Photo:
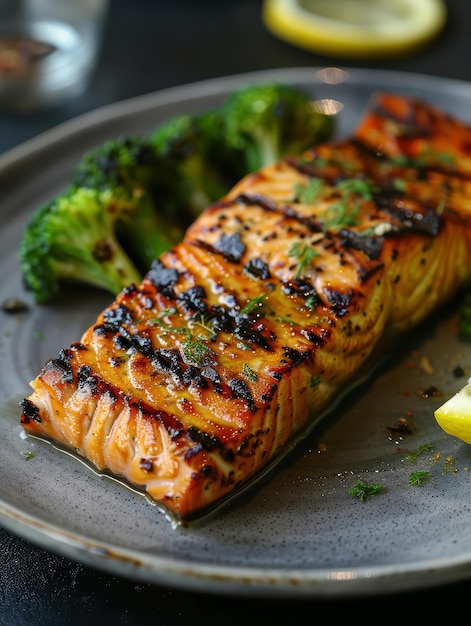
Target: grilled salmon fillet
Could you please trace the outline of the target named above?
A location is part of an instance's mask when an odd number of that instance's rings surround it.
[[[404,335],[471,282],[471,128],[424,102],[388,93],[375,95],[352,137],[316,146],[301,155],[289,157],[244,178],[220,201],[208,207],[187,231],[182,242],[155,260],[142,283],[125,288],[80,339],[47,363],[32,383],[33,392],[21,402],[21,423],[28,434],[58,443],[88,460],[94,467],[144,491],[177,526],[197,520],[240,491],[271,466],[330,410],[336,401]]]

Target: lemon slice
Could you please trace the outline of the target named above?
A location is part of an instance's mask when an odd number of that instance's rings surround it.
[[[435,418],[440,427],[447,433],[460,439],[471,445],[471,378],[465,386],[461,388],[458,392],[437,409],[434,413]]]
[[[267,29],[280,38],[299,47],[318,53],[339,57],[366,58],[390,57],[410,54],[428,43],[442,30],[447,18],[447,10],[443,0],[264,0],[262,7],[262,18]]]

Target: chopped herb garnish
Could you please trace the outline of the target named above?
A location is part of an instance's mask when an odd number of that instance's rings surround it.
[[[24,459],[28,461],[33,459],[36,456],[30,451],[25,451],[27,452],[23,452],[22,455],[24,458]]]
[[[415,486],[421,486],[425,481],[426,480],[430,478],[431,474],[431,472],[427,471],[415,471],[417,472],[412,472],[409,476],[409,484]]]
[[[188,337],[188,338],[183,347],[183,354],[185,358],[186,362],[194,364],[200,365],[205,363],[208,356],[211,352],[211,348],[204,343],[200,338],[194,338]]]
[[[242,350],[248,351],[252,350],[251,346],[248,343],[244,342],[238,342],[236,345],[238,346],[236,347]]]
[[[253,382],[257,380],[257,375],[254,371],[248,364],[244,363],[242,372],[245,377],[249,380]]]
[[[406,185],[404,180],[399,178],[395,178],[392,183],[393,189],[401,193],[404,193],[406,189]]]
[[[310,388],[314,388],[318,386],[319,385],[321,381],[321,377],[319,376],[316,377],[312,376],[311,375],[309,383],[310,387]]]
[[[348,226],[356,226],[359,222],[358,216],[360,208],[358,201],[353,201],[354,196],[360,197],[366,200],[371,200],[373,196],[373,192],[375,188],[369,181],[354,178],[352,179],[345,179],[341,181],[336,185],[336,189],[341,192],[342,198],[330,206],[326,213],[326,217],[322,220],[324,225],[325,230]]]
[[[419,456],[424,452],[427,451],[433,450],[433,446],[430,444],[425,444],[420,446],[419,446],[415,453],[407,453],[405,457],[404,457],[406,461],[413,465],[415,465]]]
[[[166,332],[173,333],[181,334],[191,336],[190,330],[185,327],[181,327],[173,326],[164,322],[161,318],[154,318],[148,322],[158,325],[164,332],[164,335]]]
[[[391,157],[391,161],[395,164],[402,166],[409,167],[424,168],[432,161],[436,161],[448,165],[453,165],[455,161],[454,156],[448,153],[436,152],[427,147],[420,153],[422,154],[413,157],[409,157],[406,155],[399,155]]]
[[[410,166],[417,165],[417,167],[424,166],[425,162],[419,158],[413,159],[405,155],[399,154],[401,155],[394,155],[390,157],[391,162],[396,165],[405,167]]]
[[[285,322],[293,326],[298,325],[299,325],[298,322],[296,322],[290,318],[285,316],[278,316],[278,318],[277,319],[282,322]]]
[[[175,328],[165,323],[163,320],[166,316],[171,315],[178,313],[178,309],[174,307],[169,307],[164,310],[160,312],[157,316],[148,320],[148,323],[157,325],[162,328],[166,330],[177,332]]]
[[[345,198],[335,203],[327,208],[326,217],[322,220],[325,230],[346,226],[354,226],[358,224],[359,205],[357,201],[350,208]]]
[[[309,295],[305,302],[305,304],[306,308],[311,309],[311,310],[316,308],[318,301],[315,295]]]
[[[164,333],[174,333],[184,337],[185,342],[182,348],[183,355],[186,362],[200,365],[205,363],[208,354],[212,352],[210,347],[203,342],[204,337],[200,336],[194,336],[189,327],[180,327],[169,325],[162,320],[165,316],[178,312],[174,307],[164,310],[156,317],[148,321],[160,327]],[[213,328],[206,322],[203,316],[198,320],[194,320],[193,324],[201,327],[209,333],[209,338],[214,340],[215,334]]]
[[[456,162],[454,156],[449,153],[437,153],[436,156],[439,161],[445,164],[452,165]]]
[[[310,178],[306,185],[302,185],[298,183],[294,186],[295,196],[295,200],[304,203],[308,204],[314,201],[320,194],[322,190],[323,186],[323,181],[318,178]]]
[[[159,313],[158,318],[159,319],[161,319],[166,316],[178,313],[178,309],[175,307],[169,307]]]
[[[211,320],[207,321],[204,317],[205,316],[201,315],[199,320],[194,320],[194,324],[199,326],[209,333],[210,340],[211,339],[215,339],[216,335]]]
[[[163,321],[164,317],[178,312],[177,308],[171,307],[161,312],[157,317],[149,319],[149,322],[155,324],[161,328],[164,333],[173,333],[185,336],[185,343],[182,349],[185,360],[189,363],[203,364],[209,352],[211,352],[211,348],[203,343],[202,339],[208,337],[194,336],[189,327],[179,327],[168,324]],[[216,335],[211,323],[206,321],[202,314],[199,319],[191,321],[193,324],[200,327],[209,334],[209,339],[213,340]]]
[[[263,300],[268,296],[270,291],[263,293],[256,297],[250,300],[241,310],[241,314],[243,315],[251,313],[258,307],[263,307]]]
[[[348,489],[348,493],[353,496],[358,498],[359,500],[364,501],[368,497],[376,494],[380,492],[383,488],[383,484],[373,484],[365,483],[361,481],[357,481],[352,488]]]
[[[288,256],[295,258],[298,262],[296,272],[297,277],[304,275],[307,266],[311,265],[314,258],[320,256],[319,252],[313,248],[308,244],[298,241],[291,243],[288,253]]]
[[[372,185],[368,181],[359,179],[346,179],[339,182],[336,186],[336,188],[341,190],[344,194],[344,198],[347,195],[357,195],[367,200],[372,200]]]

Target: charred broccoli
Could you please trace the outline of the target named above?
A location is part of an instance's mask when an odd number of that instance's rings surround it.
[[[330,136],[333,129],[333,118],[315,111],[309,94],[294,86],[271,83],[260,85],[247,85],[231,93],[221,105],[195,115],[179,114],[160,125],[151,135],[151,142],[159,154],[166,160],[171,173],[168,179],[167,200],[171,212],[188,212],[190,221],[199,215],[204,208],[227,193],[234,183],[246,174],[269,164],[290,153],[297,154]]]
[[[179,114],[164,122],[146,137],[120,137],[86,153],[73,171],[68,188],[53,200],[36,210],[24,230],[20,244],[19,258],[26,285],[32,290],[37,302],[44,302],[58,295],[63,282],[74,281],[101,287],[115,294],[128,284],[139,281],[154,259],[181,239],[187,226],[211,203],[222,198],[241,177],[290,153],[297,154],[329,137],[333,130],[333,118],[315,111],[309,95],[297,87],[275,83],[242,87],[230,94],[221,105],[195,115]]]
[[[167,181],[166,161],[159,157],[148,139],[137,137],[120,137],[86,153],[73,171],[69,187],[54,199],[38,209],[24,229],[20,245],[19,256],[26,286],[31,289],[37,302],[44,302],[58,295],[64,282],[74,281],[101,287],[116,295],[127,283],[140,281],[154,259],[181,239],[184,231],[176,218],[169,219],[158,205],[160,181]]]
[[[40,304],[52,299],[60,293],[64,283],[71,282],[86,283],[109,291],[116,294],[127,285],[140,282],[141,275],[116,238],[116,225],[119,220],[129,221],[134,209],[126,197],[118,198],[112,191],[71,187],[51,201],[44,204],[35,211],[24,230],[19,249],[20,264],[26,285],[32,291],[36,301]]]
[[[186,212],[188,223],[194,219],[212,202],[222,197],[229,190],[229,185],[210,158],[212,140],[220,140],[220,138],[212,137],[200,123],[199,117],[185,114],[179,114],[160,125],[151,135],[151,141],[157,152],[167,163],[169,175],[167,189],[163,192],[164,201],[168,207],[167,211],[171,213]]]
[[[272,163],[289,154],[298,154],[330,137],[333,131],[333,117],[319,112],[314,108],[312,100],[308,93],[294,86],[273,83],[243,86],[230,94],[222,106],[222,113],[224,121],[224,139],[229,147],[234,153],[234,162],[238,163],[240,176]]]
[[[85,188],[107,190],[114,196],[127,201],[133,207],[133,211],[128,211],[123,219],[116,221],[117,237],[141,272],[146,272],[154,259],[181,239],[184,231],[176,215],[167,215],[162,200],[163,190],[168,187],[169,178],[172,178],[173,166],[159,156],[149,140],[143,137],[125,136],[113,141],[107,141],[101,146],[85,154],[73,172],[71,184],[77,188]]]

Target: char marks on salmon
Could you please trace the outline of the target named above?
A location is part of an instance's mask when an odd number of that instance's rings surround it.
[[[221,200],[208,207],[187,231],[183,241],[154,261],[142,283],[125,288],[78,340],[47,363],[32,383],[33,392],[21,402],[21,422],[27,433],[57,442],[83,456],[97,468],[145,491],[178,525],[194,521],[250,483],[329,411],[335,401],[366,366],[372,366],[397,340],[471,283],[471,129],[464,123],[423,102],[391,93],[378,93],[350,138],[322,144],[246,176]]]

